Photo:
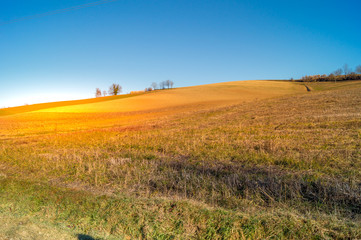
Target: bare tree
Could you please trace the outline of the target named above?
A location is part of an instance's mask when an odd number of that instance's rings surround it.
[[[158,85],[156,82],[153,82],[151,85],[151,86],[155,91],[157,89]]]
[[[361,74],[361,65],[356,66],[356,70],[355,68],[356,73]]]
[[[349,68],[348,64],[345,64],[343,67],[343,71],[346,76],[350,74],[351,73],[351,69]]]
[[[165,81],[163,81],[159,83],[159,87],[160,89],[164,89],[165,87]]]
[[[113,83],[110,87],[108,93],[109,91],[109,95],[117,95],[122,92],[122,87],[118,84]]]
[[[104,97],[107,96],[107,93],[104,89],[103,94]]]
[[[337,76],[343,75],[342,74],[343,70],[340,68],[339,68],[333,72],[330,76],[331,76],[332,79],[333,77],[335,84],[337,80]]]
[[[173,88],[174,82],[170,80],[170,87]]]
[[[339,76],[342,74],[343,70],[340,68],[336,70],[333,72],[334,75]]]
[[[170,86],[170,80],[166,80],[165,83],[165,85],[169,90]]]
[[[102,94],[100,89],[98,88],[96,88],[96,90],[95,94],[96,98],[101,97]]]

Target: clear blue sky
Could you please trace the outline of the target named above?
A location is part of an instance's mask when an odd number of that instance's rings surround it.
[[[113,82],[123,86],[123,92],[143,89],[152,83],[170,79],[175,82],[176,87],[228,81],[259,79],[280,79],[299,78],[304,75],[329,73],[347,63],[352,68],[361,63],[361,22],[360,18],[361,0],[319,0],[291,1],[287,0],[261,1],[250,0],[238,1],[216,0],[119,0],[101,5],[4,25],[0,26],[0,108],[30,103],[93,97],[96,86],[106,91]],[[96,0],[1,0],[0,5],[0,22],[93,2]]]

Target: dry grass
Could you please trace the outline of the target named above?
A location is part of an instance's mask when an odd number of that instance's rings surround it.
[[[176,89],[144,95],[133,98],[52,109],[0,117],[0,173],[8,179],[23,180],[73,189],[89,191],[96,195],[106,193],[109,198],[116,198],[120,193],[140,204],[147,199],[171,199],[176,202],[191,201],[182,210],[181,220],[191,219],[176,236],[206,236],[208,227],[201,228],[207,221],[202,213],[198,221],[190,217],[199,214],[196,205],[201,203],[204,209],[222,208],[232,220],[231,228],[220,218],[218,224],[228,230],[229,238],[241,237],[240,233],[251,238],[281,237],[307,238],[314,235],[323,238],[361,238],[361,232],[361,146],[361,84],[340,84],[338,89],[323,91],[318,90],[333,88],[333,83],[320,83],[307,93],[305,87],[297,83],[255,82],[253,94],[251,82],[203,86],[199,89],[193,88]],[[176,225],[162,226],[146,225],[158,234],[176,229]],[[148,224],[155,211],[144,212],[144,221]],[[126,231],[119,222],[114,233]],[[246,223],[239,220],[241,212],[248,219]],[[137,228],[131,235],[139,237],[141,230]],[[166,221],[173,217],[167,213],[161,218]],[[188,100],[197,92],[199,99]],[[127,112],[129,106],[134,107],[135,112]],[[201,230],[197,234],[192,229],[196,226]],[[112,107],[108,112],[98,112]],[[261,224],[266,220],[268,228]],[[164,102],[172,98],[175,102]],[[249,220],[249,216],[255,216],[254,220]],[[287,227],[290,233],[284,232]],[[278,92],[272,87],[279,88]]]
[[[75,233],[70,232],[53,225],[49,224],[45,224],[40,222],[35,222],[28,217],[24,216],[20,217],[2,213],[0,217],[0,240],[17,239],[25,240],[42,239],[51,239],[74,240],[78,239]]]

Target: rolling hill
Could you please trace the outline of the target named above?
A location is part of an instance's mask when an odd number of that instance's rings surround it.
[[[361,81],[333,83],[306,83],[312,91],[308,92],[302,83],[283,81],[240,81],[155,91],[142,94],[33,105],[0,110],[0,238],[4,238],[45,239],[51,234],[54,238],[79,239],[91,236],[96,239],[344,239],[361,239],[361,104]]]
[[[90,99],[49,103],[40,104],[4,109],[0,109],[0,116],[33,111],[44,112],[116,112],[143,111],[182,106],[197,106],[201,105],[208,106],[214,106],[223,104],[236,103],[258,99],[263,99],[287,94],[302,93],[305,89],[302,85],[283,81],[240,81],[236,82],[229,82],[173,89],[159,90],[142,94],[130,94]]]

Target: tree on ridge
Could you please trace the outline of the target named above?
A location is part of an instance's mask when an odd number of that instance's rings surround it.
[[[95,94],[96,98],[103,96],[102,95],[101,90],[98,88],[96,88],[96,90]]]
[[[113,83],[110,87],[108,92],[110,96],[111,95],[115,95],[113,96],[117,95],[122,92],[122,87],[118,84]]]
[[[155,91],[157,89],[158,85],[156,82],[153,82],[151,85],[151,86]]]

